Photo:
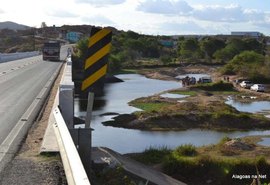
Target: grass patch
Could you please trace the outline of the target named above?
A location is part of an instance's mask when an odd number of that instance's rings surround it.
[[[129,104],[135,107],[143,110],[147,112],[153,112],[153,111],[155,112],[160,111],[160,110],[165,108],[171,104],[164,102],[141,102],[133,101]]]
[[[163,164],[163,170],[168,174],[172,176],[189,184],[249,184],[252,182],[252,178],[244,179],[239,180],[231,177],[236,174],[253,175],[257,175],[256,168],[258,168],[260,174],[267,174],[270,169],[270,166],[263,157],[259,157],[254,159],[234,158],[233,159],[223,158],[218,158],[210,157],[206,155],[201,155],[197,157],[188,158],[186,157],[177,157],[173,155],[168,156]],[[261,179],[261,183],[269,182],[269,178],[267,179]],[[208,182],[210,178],[213,181]]]
[[[245,184],[251,184],[253,179],[251,176],[252,175],[257,175],[257,168],[260,175],[263,175],[269,174],[270,169],[270,165],[267,161],[266,158],[256,154],[257,157],[246,155],[244,151],[237,155],[224,156],[220,151],[222,146],[228,141],[235,140],[228,137],[223,137],[217,145],[212,145],[200,147],[197,148],[190,144],[180,146],[173,150],[169,150],[167,147],[155,148],[150,148],[134,157],[134,159],[146,164],[155,165],[159,164],[163,172],[175,178],[188,184],[221,184],[219,185],[226,184],[236,185]],[[248,145],[255,142],[254,139],[236,139],[237,141],[242,142]],[[250,175],[250,177],[250,178],[243,179],[231,178],[235,175]],[[270,182],[270,177],[260,179],[261,184]],[[254,154],[258,151],[254,151]]]
[[[166,147],[155,148],[151,147],[147,149],[142,153],[138,155],[134,156],[134,159],[148,165],[161,163],[167,155],[168,156],[171,152],[171,150],[170,150]]]
[[[106,168],[102,170],[104,171],[93,171],[95,172],[91,175],[94,175],[93,179],[94,183],[93,184],[113,185],[117,185],[121,184],[126,185],[135,185],[137,184],[136,179],[132,177],[120,166],[117,166],[113,168]]]
[[[236,95],[240,93],[239,91],[213,91],[213,94],[218,95]]]

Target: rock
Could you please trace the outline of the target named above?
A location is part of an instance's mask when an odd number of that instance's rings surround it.
[[[228,147],[236,150],[251,150],[253,147],[250,145],[243,142],[239,141],[235,139],[234,139],[230,141],[229,141],[224,144],[226,146],[224,147]]]
[[[119,115],[119,113],[111,112],[106,112],[108,113],[104,113],[99,116],[110,116]]]

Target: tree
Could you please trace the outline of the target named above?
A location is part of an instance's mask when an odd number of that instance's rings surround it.
[[[41,28],[46,28],[47,26],[45,22],[42,22],[41,24]]]
[[[179,55],[184,59],[197,59],[202,57],[201,55],[201,51],[199,45],[198,40],[194,38],[190,38],[183,40],[179,42]]]
[[[200,42],[200,46],[201,50],[205,53],[205,57],[208,58],[212,59],[213,57],[213,55],[216,51],[221,49],[225,47],[225,45],[226,45],[224,41],[220,39],[214,38],[209,37],[209,38],[204,39]]]
[[[81,39],[80,39],[77,44],[77,47],[76,47],[78,50],[77,57],[82,60],[86,60],[87,56],[88,45],[89,39],[90,38],[86,37]]]
[[[165,65],[171,63],[172,61],[172,57],[169,56],[169,55],[165,55],[160,57],[161,62]]]
[[[233,47],[228,47],[226,46],[225,48],[218,50],[213,54],[214,58],[221,61],[222,62],[226,62],[230,60],[235,56],[237,52],[235,51]]]
[[[270,78],[269,76],[270,66],[265,63],[265,57],[261,54],[258,53],[254,51],[245,51],[235,56],[229,63],[225,65],[223,69],[223,73],[230,74],[234,73],[250,79],[256,82],[258,82],[262,83],[262,81],[269,80]]]
[[[229,40],[225,48],[216,51],[213,56],[218,60],[225,62],[230,60],[235,56],[242,52],[242,51],[246,50],[246,46],[244,41],[240,39],[236,39],[234,38]]]
[[[244,39],[245,44],[245,48],[246,50],[250,50],[251,52],[251,50],[261,54],[265,53],[264,52],[264,48],[263,43],[260,42],[253,38],[246,38],[248,39]]]
[[[121,70],[123,61],[122,60],[121,56],[119,55],[111,55],[113,54],[109,55],[109,70],[108,68],[109,73],[114,73]]]

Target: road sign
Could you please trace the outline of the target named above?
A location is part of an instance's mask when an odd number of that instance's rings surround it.
[[[81,89],[82,92],[84,93],[100,91],[102,88],[103,90],[105,76],[107,72],[108,64],[108,55],[110,51],[111,47],[111,45],[112,31],[106,28],[101,29],[101,28],[92,27],[88,45],[87,59],[85,60],[84,67],[84,78],[82,82]]]

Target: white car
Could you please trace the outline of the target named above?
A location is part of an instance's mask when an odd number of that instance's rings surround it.
[[[242,81],[239,85],[244,88],[248,88],[248,89],[253,85],[251,81]]]
[[[260,84],[255,84],[251,86],[250,89],[258,92],[264,92],[265,90],[265,89],[264,85]]]

